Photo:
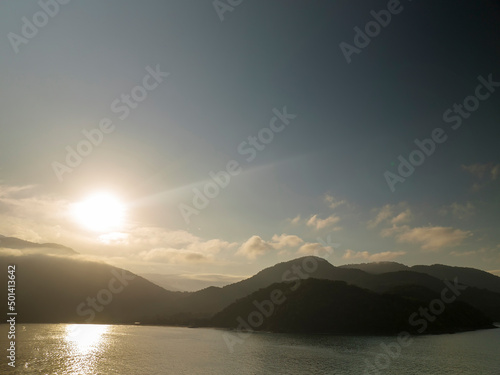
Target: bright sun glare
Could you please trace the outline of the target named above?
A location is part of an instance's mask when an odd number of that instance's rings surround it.
[[[124,223],[125,211],[125,206],[115,195],[103,192],[94,194],[82,201],[74,205],[73,210],[73,216],[79,224],[93,231],[100,232],[107,232],[121,229]]]

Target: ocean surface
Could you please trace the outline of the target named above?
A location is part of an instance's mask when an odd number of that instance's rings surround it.
[[[167,327],[97,325],[37,324],[16,325],[16,368],[8,367],[5,353],[8,353],[7,324],[0,325],[2,357],[0,361],[0,374],[63,374],[140,375],[170,374],[181,375],[234,375],[279,374],[287,375],[324,374],[375,374],[404,375],[409,374],[430,375],[443,374],[458,375],[500,375],[500,329],[486,330],[449,335],[423,336],[413,337],[408,346],[400,347],[395,337],[323,336],[261,333],[255,333],[240,337],[229,331],[210,329],[198,329]]]

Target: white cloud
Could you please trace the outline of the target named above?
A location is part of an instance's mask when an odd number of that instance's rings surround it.
[[[453,251],[448,254],[450,255],[459,257],[470,256],[477,255],[477,252],[475,251],[469,251],[463,252]]]
[[[492,180],[496,180],[500,174],[500,164],[493,166],[490,172],[491,178]]]
[[[458,246],[467,238],[473,234],[469,231],[465,231],[448,227],[430,227],[432,226],[411,228],[406,225],[399,227],[395,226],[385,230],[381,233],[383,237],[391,236],[395,236],[398,242],[403,243],[407,243],[420,244],[422,250],[439,250],[443,248]]]
[[[295,235],[293,235],[281,234],[279,237],[276,233],[274,236],[273,234],[271,246],[276,249],[281,249],[287,247],[296,247],[300,245],[300,244],[304,242],[301,238]]]
[[[331,255],[333,252],[333,248],[329,246],[323,246],[322,244],[318,243],[306,243],[299,248],[297,252],[298,255],[313,255],[317,256],[326,255],[326,254]]]
[[[448,206],[444,206],[439,210],[439,214],[444,216],[449,214],[453,217],[459,219],[465,219],[475,214],[475,207],[470,201],[464,204],[460,204],[455,202]]]
[[[306,242],[300,236],[284,234],[279,235],[275,234],[270,241],[266,241],[259,236],[255,235],[251,237],[241,245],[236,253],[238,255],[244,256],[252,260],[267,253],[279,251],[278,255],[291,254],[291,250],[298,248],[296,252],[297,255],[319,255],[327,253],[329,254],[333,252],[333,247],[326,244]]]
[[[390,261],[395,259],[407,253],[401,251],[397,251],[393,252],[389,251],[371,254],[366,251],[358,252],[348,249],[345,253],[342,258],[348,260],[353,260],[360,259],[369,261],[373,262]]]
[[[34,242],[52,242],[57,240],[62,237],[67,238],[71,238],[71,230],[69,212],[69,202],[55,198],[49,195],[37,194],[36,190],[36,186],[31,185],[27,186],[12,186],[0,185],[0,233],[7,236],[15,237]]]
[[[489,162],[491,163],[483,163],[485,164],[478,163],[467,165],[463,165],[461,166],[463,170],[469,173],[478,179],[482,181],[481,183],[477,182],[477,181],[473,183],[472,190],[477,191],[488,185],[491,181],[497,180],[500,175],[500,164],[496,164]]]
[[[311,218],[307,221],[307,225],[313,227],[317,230],[322,229],[333,226],[339,222],[340,218],[336,215],[332,215],[324,219],[320,219],[317,214],[310,217]],[[339,227],[335,227],[334,230],[338,230],[341,228]]]
[[[406,209],[406,210],[400,213],[396,216],[391,219],[391,223],[394,225],[400,224],[406,222],[407,222],[410,220],[411,214],[410,209]]]
[[[250,237],[246,242],[242,244],[237,252],[238,255],[246,256],[249,259],[255,259],[259,256],[263,255],[268,252],[274,249],[271,244],[263,240],[260,236],[255,235]]]
[[[296,225],[300,222],[301,216],[299,215],[298,214],[295,218],[291,219],[288,220],[293,224]]]
[[[478,163],[474,164],[468,165],[461,165],[462,169],[480,179],[487,178],[494,180],[497,178],[500,172],[500,164],[486,163],[484,164]]]
[[[411,227],[408,225],[400,225],[411,220],[412,213],[408,207],[401,211],[407,205],[402,203],[397,206],[388,204],[377,210],[376,217],[368,222],[368,228],[374,228],[378,226],[382,223],[390,224],[390,227],[386,227],[381,229],[380,233],[382,237],[395,237],[398,242],[417,244],[424,250],[437,250],[448,247],[452,247],[460,245],[465,239],[473,234],[469,231],[465,231],[448,227],[435,226],[417,227]],[[471,204],[464,206],[453,204],[446,210],[450,210],[456,215],[465,215],[470,213],[474,208]]]
[[[379,209],[377,214],[376,217],[368,222],[368,228],[372,229],[376,227],[381,223],[387,220],[392,216],[394,215],[394,208],[396,208],[392,205],[388,204]]]
[[[345,200],[341,200],[337,199],[333,196],[328,194],[326,194],[324,200],[325,198],[325,201],[331,209],[334,209],[342,205],[347,204],[347,201]]]
[[[370,229],[374,229],[381,224],[389,222],[394,225],[399,224],[410,221],[412,214],[406,203],[402,202],[397,205],[393,205],[389,204],[385,205],[380,208],[371,211],[377,213],[374,219],[368,221],[367,227]]]
[[[175,249],[156,248],[148,251],[144,251],[139,254],[140,258],[146,261],[152,262],[167,263],[171,264],[186,263],[195,263],[208,262],[213,261],[213,256],[205,254],[194,252]]]
[[[182,248],[200,241],[198,237],[187,231],[179,230],[170,231],[160,227],[139,227],[129,230],[129,243],[132,245],[161,247]]]
[[[116,232],[100,235],[99,241],[109,246],[113,246],[121,252],[127,248],[127,253],[132,256],[148,262],[175,263],[174,264],[200,262],[207,262],[216,260],[216,256],[221,252],[235,248],[238,244],[234,242],[230,242],[219,239],[204,239],[184,230],[169,230],[158,227],[137,227],[125,232]]]

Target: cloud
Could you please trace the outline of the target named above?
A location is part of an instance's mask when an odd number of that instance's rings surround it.
[[[420,244],[422,250],[437,250],[448,247],[452,247],[460,245],[465,239],[473,234],[469,231],[465,231],[448,227],[430,227],[432,226],[411,228],[407,225],[403,226],[395,226],[385,229],[380,233],[384,237],[395,236],[398,242],[403,243]]]
[[[167,263],[171,264],[186,263],[194,263],[209,262],[213,260],[213,256],[194,252],[175,249],[156,248],[148,251],[144,251],[139,254],[139,257],[146,261],[153,262]]]
[[[0,198],[5,198],[10,197],[13,195],[17,195],[17,193],[33,189],[37,186],[33,185],[15,186],[14,186],[0,185]]]
[[[318,243],[306,243],[299,248],[297,252],[297,255],[308,255],[321,256],[321,254],[326,255],[326,254],[331,255],[333,252],[333,248],[329,246],[323,246],[322,244]]]
[[[118,232],[110,232],[112,233],[108,233],[101,235],[98,237],[99,241],[105,244],[110,245],[128,245],[129,243],[129,235],[128,233]]]
[[[492,180],[496,180],[500,174],[500,164],[498,164],[493,167],[490,172],[491,178]]]
[[[298,215],[296,217],[292,219],[288,219],[292,224],[297,225],[300,221],[301,217],[302,216]]]
[[[347,201],[345,200],[339,200],[334,197],[334,196],[327,194],[326,194],[324,199],[325,201],[331,209],[334,209],[342,205],[347,204]]]
[[[404,222],[408,222],[409,221],[411,216],[411,212],[410,209],[406,209],[406,210],[400,213],[396,216],[391,219],[391,223],[394,225],[400,224]]]
[[[271,246],[276,249],[281,249],[287,247],[296,247],[303,243],[304,241],[299,237],[295,235],[292,235],[282,234],[279,236],[275,234],[274,236],[273,234]]]
[[[394,212],[395,206],[388,204],[379,209],[379,210],[375,218],[369,221],[368,222],[368,229],[372,229],[376,227],[381,223],[387,220],[392,216],[394,215]]]
[[[14,186],[0,185],[0,233],[9,236],[15,237],[34,242],[53,242],[58,240],[62,237],[67,238],[72,238],[71,221],[69,215],[69,202],[54,197],[50,195],[38,194],[34,185],[18,186]]]
[[[336,215],[332,215],[324,219],[322,219],[318,218],[318,215],[314,215],[310,217],[311,218],[307,221],[307,225],[313,227],[317,230],[322,229],[333,226],[339,222],[340,218]],[[341,228],[339,227],[335,227],[334,230],[338,230]]]
[[[482,183],[477,182],[477,181],[473,183],[472,190],[477,191],[481,189],[487,185],[491,181],[497,180],[500,175],[500,164],[496,164],[489,162],[491,163],[483,163],[485,164],[478,163],[467,165],[463,165],[461,166],[463,170],[469,173],[478,179],[482,181]]]
[[[422,250],[437,250],[448,247],[452,247],[460,245],[465,239],[473,234],[469,231],[465,231],[448,227],[435,226],[417,227],[412,227],[402,224],[410,221],[412,214],[409,208],[402,210],[407,204],[402,203],[397,206],[388,204],[377,210],[375,218],[368,222],[368,227],[373,229],[382,223],[392,225],[381,229],[380,234],[383,237],[395,237],[398,242],[403,243],[419,244]],[[451,212],[455,215],[460,216],[464,216],[469,214],[474,210],[474,206],[470,203],[464,206],[455,203],[446,208],[441,210],[441,214]]]
[[[466,165],[461,165],[462,169],[480,179],[487,178],[492,180],[496,180],[499,175],[500,171],[500,164],[487,163],[483,164],[477,163],[476,164]]]
[[[406,203],[402,202],[397,205],[386,204],[380,208],[371,211],[377,213],[374,219],[368,221],[367,226],[369,229],[373,229],[383,223],[389,222],[394,225],[409,221],[412,215],[412,214]]]
[[[453,203],[448,206],[444,206],[439,210],[439,214],[444,216],[449,214],[453,217],[459,219],[465,219],[475,214],[475,207],[470,201],[465,204]]]
[[[113,245],[118,246],[121,250],[124,246],[129,248],[130,253],[142,260],[150,262],[171,263],[190,263],[211,262],[215,260],[217,255],[221,252],[235,248],[238,244],[234,242],[230,242],[219,239],[204,239],[184,230],[169,230],[158,227],[138,227],[125,232],[119,232],[106,234],[99,237],[100,241],[108,245]]]
[[[277,251],[279,255],[290,254],[290,250],[297,248],[296,254],[301,255],[319,255],[325,253],[333,253],[333,247],[327,244],[305,242],[300,236],[284,234],[279,235],[275,234],[270,241],[266,241],[259,236],[255,235],[251,237],[245,242],[240,247],[236,253],[238,255],[247,257],[249,259],[253,260],[260,256]]]
[[[131,229],[128,233],[129,241],[131,245],[163,247],[170,247],[179,249],[200,241],[198,237],[187,231],[181,230],[169,230],[159,227],[139,227]]]
[[[367,260],[373,262],[390,261],[395,259],[407,253],[402,251],[397,251],[393,252],[389,251],[371,254],[366,251],[358,252],[348,249],[342,257],[344,259],[349,260],[360,259]]]
[[[263,240],[260,236],[255,235],[250,237],[246,242],[242,244],[236,254],[240,255],[245,256],[249,259],[255,259],[259,256],[263,255],[268,252],[274,249],[271,244]]]
[[[477,255],[477,252],[475,251],[469,251],[463,252],[453,251],[448,254],[450,255],[460,257],[466,256],[470,256]]]

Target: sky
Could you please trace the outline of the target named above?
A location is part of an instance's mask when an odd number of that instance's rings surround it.
[[[410,265],[438,263],[479,268],[500,274],[500,153],[498,143],[500,120],[500,5],[492,0],[464,1],[306,1],[222,0],[218,1],[44,0],[0,2],[0,122],[0,234],[37,242],[57,242],[73,248],[82,254],[138,273],[243,275],[247,276],[273,264],[306,255],[319,255],[336,265],[380,261],[395,261]],[[88,214],[74,214],[79,206]],[[95,199],[105,191],[107,199]]]

